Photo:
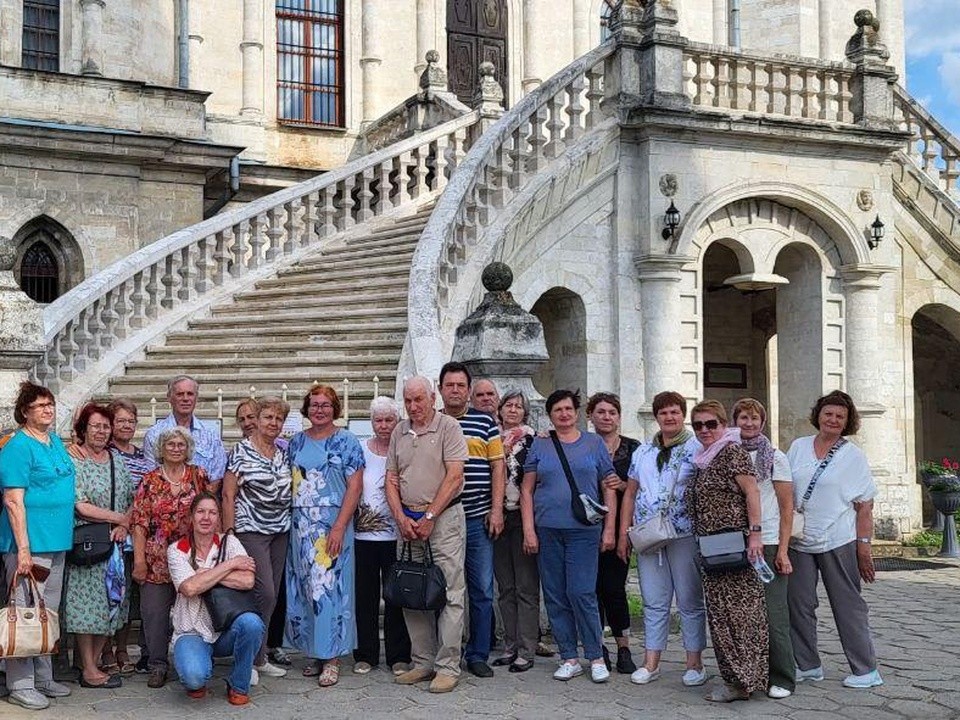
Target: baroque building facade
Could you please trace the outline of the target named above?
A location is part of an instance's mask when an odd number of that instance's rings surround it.
[[[0,0],[0,89],[7,105],[0,123],[0,236],[8,238],[3,268],[36,302],[20,315],[21,347],[3,363],[6,393],[25,371],[55,388],[65,412],[94,393],[124,392],[147,404],[174,370],[194,372],[229,405],[246,394],[322,379],[347,379],[354,406],[413,372],[433,374],[452,353],[456,328],[482,299],[481,269],[495,259],[512,266],[516,300],[542,321],[549,359],[532,378],[540,393],[561,385],[622,394],[625,432],[644,435],[654,427],[649,401],[664,388],[726,402],[751,394],[769,406],[771,436],[783,446],[810,430],[806,415],[815,397],[837,387],[851,392],[864,414],[860,436],[882,489],[876,513],[880,535],[892,538],[920,529],[924,506],[914,467],[919,459],[956,454],[958,372],[949,361],[960,340],[957,179],[960,145],[903,91],[903,20],[900,0],[425,0],[247,0],[214,7],[212,0],[119,3],[115,0]],[[221,414],[212,396],[203,411]]]

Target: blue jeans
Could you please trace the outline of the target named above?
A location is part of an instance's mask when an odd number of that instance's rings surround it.
[[[465,662],[487,662],[490,654],[493,624],[494,570],[493,556],[493,542],[487,533],[484,517],[466,518],[466,541],[465,564],[466,583],[469,605],[469,640],[465,648]]]
[[[561,660],[578,659],[578,634],[587,660],[595,660],[602,657],[601,643],[602,631],[600,625],[596,588],[601,532],[601,528],[556,529],[537,527],[539,546],[538,561],[544,599],[553,634]]]
[[[266,626],[256,613],[245,613],[236,618],[228,630],[220,634],[219,638],[212,644],[205,641],[199,635],[183,635],[176,641],[174,648],[174,664],[181,682],[187,690],[195,690],[205,687],[213,673],[213,657],[234,657],[234,663],[228,678],[228,684],[233,690],[245,694],[249,693],[252,670],[255,656],[263,640]]]

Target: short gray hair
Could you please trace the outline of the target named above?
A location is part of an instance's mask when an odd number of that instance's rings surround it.
[[[185,428],[178,425],[160,432],[157,438],[154,449],[154,456],[159,464],[163,464],[163,449],[166,443],[177,435],[185,441],[187,446],[185,462],[190,463],[193,459],[195,448],[195,442],[193,437],[189,431]]]
[[[501,398],[498,407],[498,417],[503,407],[509,401],[515,399],[519,399],[524,411],[524,415],[521,422],[527,422],[530,415],[530,406],[529,401],[523,392],[517,389],[508,389]]]
[[[415,388],[419,386],[433,396],[435,391],[432,381],[426,377],[421,375],[416,375],[404,380],[403,387],[404,394],[408,390]]]
[[[377,415],[392,415],[399,420],[400,414],[399,406],[395,400],[387,396],[378,396],[372,400],[369,410],[371,421]]]
[[[167,394],[168,398],[172,394],[174,386],[184,381],[189,381],[193,383],[196,390],[199,393],[200,384],[196,379],[189,375],[183,374],[175,376],[168,381],[167,386]]]

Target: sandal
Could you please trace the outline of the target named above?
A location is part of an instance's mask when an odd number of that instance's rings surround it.
[[[118,671],[121,676],[127,676],[135,673],[136,667],[126,652],[121,651],[116,653],[116,662],[118,667]]]
[[[321,687],[330,687],[338,683],[340,672],[339,662],[331,661],[324,665],[323,670],[318,679],[318,685]]]
[[[322,661],[315,659],[310,659],[304,667],[302,673],[303,677],[314,677],[320,675],[323,668],[323,665]]]
[[[98,668],[107,675],[113,675],[119,673],[119,666],[116,657],[112,651],[105,651],[101,656]]]
[[[722,703],[728,703],[736,701],[744,701],[749,700],[750,696],[747,692],[737,687],[724,684],[715,688],[703,698],[709,702]]]

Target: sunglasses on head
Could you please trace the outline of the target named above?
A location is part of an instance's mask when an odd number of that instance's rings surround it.
[[[709,430],[714,430],[718,428],[720,424],[719,420],[713,419],[712,420],[702,421],[693,421],[691,424],[694,430],[695,431],[699,431],[705,428]]]

